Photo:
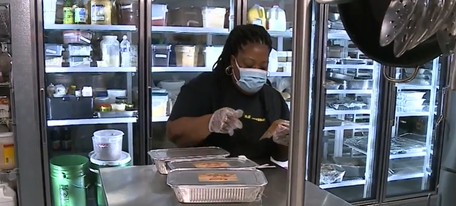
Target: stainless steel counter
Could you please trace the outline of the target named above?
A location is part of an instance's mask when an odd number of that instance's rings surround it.
[[[166,183],[166,176],[160,174],[156,171],[155,166],[134,166],[122,168],[105,168],[101,169],[101,178],[106,194],[108,206],[149,206],[153,205],[168,206],[197,206],[202,205],[206,206],[210,205],[217,206],[227,206],[227,204],[182,204],[177,201],[173,191]],[[281,168],[263,169],[263,170],[269,182],[264,193],[262,203],[240,204],[229,204],[229,206],[285,206],[286,204],[287,171]],[[306,184],[306,206],[350,206],[352,205],[310,183]]]

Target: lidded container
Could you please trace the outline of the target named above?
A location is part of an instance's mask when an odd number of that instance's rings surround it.
[[[205,66],[210,68],[214,67],[213,66],[216,62],[220,56],[223,50],[223,46],[207,46],[205,49]]]
[[[14,133],[12,132],[8,132],[4,133],[0,133],[0,169],[4,170],[8,170],[13,169],[16,167],[15,156]]]
[[[124,0],[125,1],[120,1],[117,6],[118,12],[117,10],[118,16],[118,24],[123,25],[137,25],[139,20],[139,3],[138,1]]]
[[[161,117],[166,116],[168,110],[167,105],[168,107],[168,102],[169,98],[168,93],[167,91],[163,89],[153,88],[152,91],[152,117]]]
[[[227,12],[226,8],[216,7],[204,7],[202,10],[203,23],[203,27],[210,28],[224,28],[226,12]]]
[[[265,187],[268,183],[266,178],[261,170],[253,169],[204,169],[200,170],[175,170],[170,172],[167,177],[167,183],[174,191],[179,202],[184,203],[235,203],[256,202],[260,200]]]
[[[173,46],[169,45],[153,45],[151,46],[152,52],[152,65],[156,67],[168,67],[170,63],[170,61],[171,47]]]
[[[168,9],[166,4],[152,4],[151,17],[151,25],[154,26],[166,26],[167,22],[166,21]]]
[[[119,130],[107,129],[105,130],[101,130],[94,132],[92,139],[93,140],[94,154],[92,157],[98,160],[110,161],[114,161],[120,159],[122,154],[122,143],[124,133]]]
[[[103,39],[100,44],[102,52],[102,60],[105,64],[106,66],[111,67],[119,67],[120,65],[120,44],[118,40],[117,41],[117,36],[109,35],[111,36],[103,36]]]
[[[183,45],[177,45],[179,46],[175,46],[176,59],[176,63],[178,67],[196,67],[198,62],[199,47],[195,46]]]
[[[112,23],[112,2],[109,0],[91,0],[91,16],[90,14],[91,20],[91,24],[94,25],[111,25]]]
[[[229,152],[218,147],[195,147],[191,148],[180,148],[164,149],[152,150],[148,152],[149,155],[154,162],[160,174],[168,174],[169,171],[167,167],[167,163],[171,161],[181,160],[200,159],[208,159],[221,158],[229,156]]]
[[[196,169],[219,168],[236,168],[253,169],[259,166],[258,164],[247,158],[243,156],[239,156],[241,157],[233,158],[219,158],[215,159],[195,160],[183,160],[179,161],[179,160],[168,162],[168,166],[170,170],[183,169]]]

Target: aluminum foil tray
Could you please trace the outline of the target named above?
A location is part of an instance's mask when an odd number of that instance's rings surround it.
[[[320,170],[320,184],[329,184],[342,181],[345,174],[345,170],[339,165],[336,164],[322,163]]]
[[[191,148],[180,148],[164,149],[152,150],[148,152],[149,155],[155,164],[156,167],[160,174],[168,174],[169,170],[167,163],[171,161],[182,160],[200,159],[204,159],[223,158],[229,156],[229,152],[218,147],[195,147]]]
[[[418,152],[422,152],[425,148],[426,147],[425,142],[423,142],[407,138],[408,133],[407,135],[397,136],[399,137],[393,137],[391,141],[391,145],[390,154],[402,154]],[[361,152],[362,150],[365,154],[367,151],[367,141],[368,141],[367,137],[353,137],[355,138],[346,139],[344,143],[346,145],[353,148],[357,149]]]
[[[247,158],[243,156],[239,156],[241,157],[231,158],[219,158],[215,159],[193,160],[180,160],[172,161],[168,163],[168,167],[170,170],[183,169],[197,169],[220,168],[236,168],[253,169],[259,166],[258,164]]]
[[[253,202],[260,201],[265,187],[268,183],[264,174],[260,170],[254,169],[204,169],[200,170],[174,170],[169,173],[167,179],[167,183],[174,191],[179,202],[184,203],[230,203]]]

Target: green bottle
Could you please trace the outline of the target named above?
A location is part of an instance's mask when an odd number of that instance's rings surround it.
[[[73,24],[74,22],[74,16],[73,5],[71,0],[66,0],[64,1],[63,14],[63,24]]]

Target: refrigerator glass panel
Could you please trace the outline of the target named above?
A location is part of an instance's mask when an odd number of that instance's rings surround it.
[[[326,78],[325,86],[326,90],[326,107],[323,142],[323,156],[320,171],[320,187],[350,202],[373,198],[372,180],[373,168],[373,158],[375,154],[374,148],[376,129],[375,129],[378,110],[379,64],[367,58],[354,45],[344,30],[342,23],[338,17],[337,8],[331,5],[329,9],[329,17],[328,22],[329,26],[327,39]]]
[[[392,137],[389,158],[389,173],[386,191],[388,196],[396,196],[426,191],[430,189],[430,178],[432,174],[432,170],[431,165],[433,157],[432,152],[435,139],[434,126],[438,118],[437,107],[440,103],[439,83],[440,73],[440,65],[439,58],[430,62],[419,68],[417,76],[410,82],[396,84],[396,90],[397,96],[396,101],[395,124],[392,131]],[[398,68],[396,71],[396,78],[404,78],[409,77],[413,74],[414,68]]]
[[[44,69],[44,82],[41,81],[45,111],[47,142],[50,188],[50,195],[53,205],[106,205],[97,175],[97,169],[108,165],[118,167],[133,164],[133,139],[139,139],[138,133],[136,129],[138,97],[137,74],[139,37],[138,32],[139,15],[139,2],[134,0],[130,1],[92,0],[53,0],[42,1],[42,20],[43,34],[40,49],[40,63]],[[65,184],[65,178],[71,179],[72,184]]]
[[[231,28],[234,26],[235,8],[235,0],[218,0],[214,1],[206,0],[185,1],[173,0],[156,0],[152,2],[151,29],[151,33],[152,37],[150,46],[151,50],[151,80],[153,87],[151,97],[151,112],[152,119],[151,124],[153,137],[149,142],[148,149],[171,148],[176,146],[166,136],[166,123],[182,86],[192,79],[205,72],[212,72],[212,68],[222,51],[223,47]]]

